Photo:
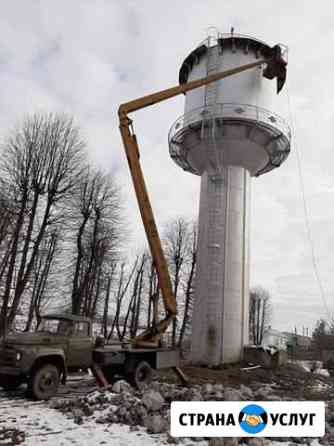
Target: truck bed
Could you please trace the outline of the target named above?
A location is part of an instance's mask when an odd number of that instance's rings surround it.
[[[152,368],[156,369],[172,367],[179,367],[180,361],[180,353],[178,349],[162,348],[134,348],[125,346],[121,344],[108,344],[102,347],[96,348],[93,351],[93,361],[102,366],[115,365],[122,365],[129,361],[145,361],[149,363]]]

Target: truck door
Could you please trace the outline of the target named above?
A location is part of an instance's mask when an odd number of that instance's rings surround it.
[[[89,331],[89,322],[74,322],[72,334],[68,339],[68,343],[67,362],[68,367],[79,368],[85,368],[90,366],[92,362],[92,357],[93,341]]]

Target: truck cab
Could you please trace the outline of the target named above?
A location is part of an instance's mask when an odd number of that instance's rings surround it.
[[[66,383],[67,372],[91,367],[94,342],[92,331],[92,323],[90,319],[65,313],[63,314],[51,314],[43,317],[35,332],[31,333],[24,333],[20,332],[10,333],[3,339],[0,345],[0,387],[6,390],[13,390],[23,383],[28,383],[28,392],[38,399],[47,399],[55,394],[60,382]]]

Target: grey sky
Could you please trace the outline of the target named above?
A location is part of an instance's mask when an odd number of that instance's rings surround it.
[[[72,113],[79,123],[88,142],[91,159],[119,176],[127,204],[127,215],[133,234],[129,245],[134,251],[144,245],[144,237],[119,136],[116,112],[119,103],[177,83],[179,66],[188,53],[205,37],[207,27],[211,25],[226,33],[233,24],[235,31],[253,35],[272,44],[280,42],[289,45],[289,90],[301,158],[314,247],[329,308],[333,311],[333,269],[331,253],[334,249],[334,213],[333,140],[332,136],[334,112],[331,86],[334,72],[334,63],[331,59],[334,35],[332,2],[324,0],[319,4],[305,0],[276,2],[272,0],[247,2],[242,0],[199,1],[125,0],[25,0],[5,1],[1,2],[0,33],[0,128],[3,136],[26,112],[38,110],[62,110]],[[266,286],[273,296],[273,324],[276,328],[289,330],[295,325],[312,327],[316,319],[325,315],[312,267],[309,245],[307,241],[294,146],[288,161],[278,170],[253,181],[252,198],[251,283]],[[159,226],[174,216],[196,217],[198,208],[199,178],[183,172],[169,159],[167,141],[168,128],[183,111],[183,97],[136,114],[135,125],[141,147],[142,160]],[[289,118],[288,97],[284,92],[282,113]]]

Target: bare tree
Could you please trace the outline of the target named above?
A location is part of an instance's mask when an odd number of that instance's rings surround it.
[[[257,286],[250,290],[249,324],[250,332],[250,337],[254,345],[261,345],[263,340],[264,332],[270,320],[271,314],[270,295],[268,291],[261,286]]]
[[[189,222],[188,222],[182,218],[177,218],[169,223],[167,226],[163,236],[163,241],[167,259],[169,266],[173,287],[173,292],[176,299],[178,301],[178,296],[184,268],[189,261],[190,253],[190,239]],[[173,322],[172,333],[172,346],[175,347],[176,343],[177,324],[180,317],[176,317]]]
[[[132,292],[128,304],[128,306],[123,323],[123,330],[121,339],[124,339],[128,328],[128,322],[130,322],[129,335],[132,339],[136,334],[138,329],[141,306],[142,300],[143,280],[145,265],[147,260],[147,256],[143,253],[137,263],[137,267],[134,274],[133,279]]]
[[[3,181],[0,180],[0,289],[2,289],[2,280],[4,276],[8,262],[9,257],[11,250],[12,236],[13,226],[15,219],[15,212],[16,214],[15,204],[10,202]]]
[[[147,283],[146,287],[147,289],[147,304],[148,302],[147,311],[147,316],[146,325],[148,329],[158,321],[153,318],[154,313],[155,315],[154,309],[159,298],[159,294],[158,280],[156,271],[153,260],[150,257],[150,261],[147,264],[147,273],[146,271]]]
[[[191,315],[194,279],[196,264],[196,226],[180,217],[167,223],[163,236],[163,242],[172,282],[174,294],[178,302],[178,314],[177,318],[180,323],[179,331],[176,322],[172,325],[171,344],[181,346],[186,332],[189,327],[189,319]],[[126,303],[121,312],[123,316],[123,338],[127,330],[130,337],[136,336],[140,324],[153,329],[164,314],[160,290],[158,284],[157,275],[150,253],[144,253],[136,260],[137,264],[136,270],[131,279],[128,296],[121,302]]]
[[[29,331],[35,316],[37,320],[37,326],[41,316],[41,309],[48,283],[50,286],[50,273],[54,263],[59,239],[59,229],[55,229],[44,238],[41,249],[40,249],[36,258],[33,271],[32,290],[30,300],[28,315],[26,323],[25,331]]]
[[[103,334],[104,338],[107,338],[108,334],[109,309],[110,298],[111,292],[111,287],[113,279],[115,274],[117,263],[115,262],[113,263],[107,267],[105,274],[106,285],[105,290],[105,294],[103,306],[103,315],[101,327],[101,333]]]
[[[121,323],[124,319],[122,316],[122,307],[125,300],[126,300],[127,292],[129,288],[136,270],[138,262],[138,255],[134,263],[131,267],[130,271],[127,271],[125,262],[121,263],[118,277],[118,281],[117,290],[115,296],[115,311],[114,316],[110,330],[107,339],[110,340],[113,335],[115,327],[116,329],[118,338],[122,340],[122,334]]]
[[[312,335],[313,343],[317,351],[328,350],[332,350],[334,346],[334,322],[333,318],[329,320],[319,319],[316,323],[315,329],[313,331]]]
[[[85,173],[81,178],[72,202],[73,210],[72,226],[75,237],[74,273],[72,283],[72,313],[77,314],[84,314],[91,316],[95,313],[100,296],[101,289],[101,282],[105,276],[105,271],[109,264],[114,263],[119,253],[121,241],[121,234],[125,229],[120,227],[122,219],[120,193],[118,188],[111,177],[100,172],[87,168]]]
[[[15,210],[14,206],[10,202],[6,194],[6,190],[2,181],[0,179],[0,250],[3,245],[8,239],[10,235],[15,215]]]
[[[191,244],[191,248],[190,253],[191,259],[190,264],[186,273],[184,288],[185,299],[184,304],[183,317],[179,335],[178,346],[181,350],[186,332],[189,327],[189,323],[193,307],[194,285],[194,280],[196,271],[197,255],[197,228],[196,224],[192,224],[192,231],[190,240]]]
[[[114,335],[115,329],[118,339],[123,340],[127,337],[134,338],[137,334],[139,328],[144,326],[154,328],[164,311],[161,301],[161,293],[159,289],[156,271],[149,253],[145,252],[136,256],[133,262],[125,262],[120,265],[117,275],[118,284],[112,296],[110,304],[114,309],[114,315],[108,336],[110,340]],[[174,292],[179,302],[179,318],[181,325],[179,333],[174,325],[173,337],[174,346],[181,346],[189,325],[189,320],[192,308],[193,288],[196,263],[196,226],[180,218],[173,221],[166,227],[165,236],[163,241],[172,279]]]
[[[66,115],[54,114],[36,114],[25,119],[23,123],[7,140],[4,146],[0,166],[0,171],[4,187],[6,191],[16,205],[16,212],[11,235],[11,242],[5,275],[3,298],[1,310],[1,319],[3,323],[0,328],[0,332],[4,330],[5,323],[11,324],[16,314],[22,296],[28,285],[42,241],[48,228],[63,215],[63,207],[65,202],[74,190],[82,171],[85,144],[80,137],[78,128],[73,124],[73,120]],[[12,307],[7,315],[10,302]]]

